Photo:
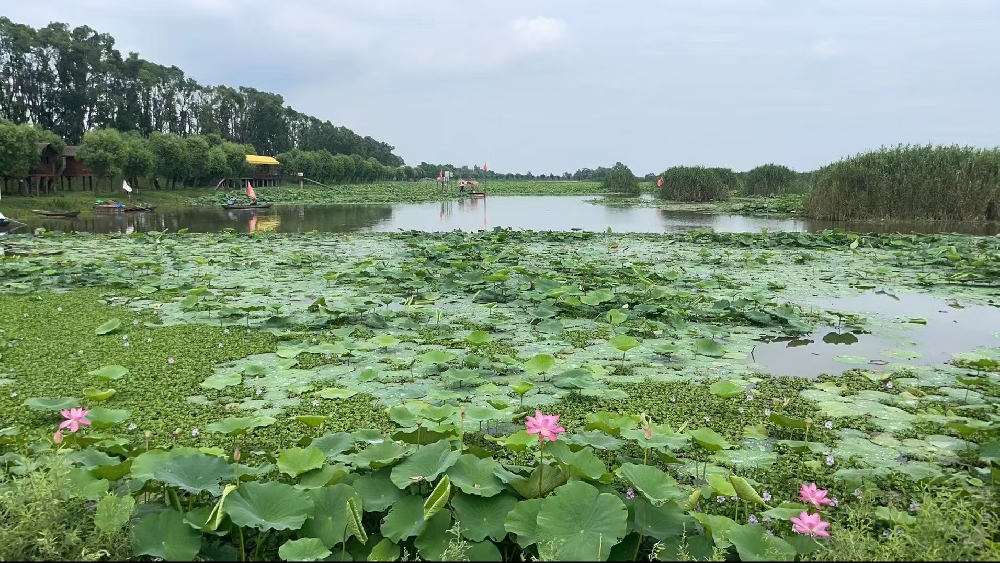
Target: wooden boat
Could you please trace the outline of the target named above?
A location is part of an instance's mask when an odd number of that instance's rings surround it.
[[[149,213],[154,212],[157,206],[155,205],[148,206],[144,206],[128,207],[123,209],[124,212],[144,212]]]
[[[77,217],[80,213],[80,211],[61,211],[39,210],[32,210],[33,213],[44,216],[53,217],[66,217],[70,218]]]
[[[274,204],[270,203],[261,203],[263,204],[251,205],[247,205],[237,204],[231,205],[227,204],[223,204],[223,208],[227,210],[239,210],[260,209],[264,209],[269,208]]]
[[[114,204],[95,204],[92,208],[96,211],[120,211],[124,210],[124,207],[120,207]]]
[[[474,199],[482,199],[486,198],[486,193],[480,192],[473,192],[469,194],[470,197]]]

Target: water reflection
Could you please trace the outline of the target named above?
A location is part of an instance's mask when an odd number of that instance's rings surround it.
[[[816,299],[807,304],[825,310],[864,314],[882,327],[876,334],[858,330],[848,332],[829,327],[806,336],[766,338],[756,346],[749,361],[761,366],[765,372],[777,375],[814,376],[824,373],[837,374],[852,368],[878,369],[888,363],[900,363],[916,365],[946,363],[952,359],[952,354],[972,351],[977,348],[1000,346],[997,330],[1000,325],[1000,308],[993,306],[963,306],[952,300],[945,301],[926,294],[869,291],[853,297]],[[887,351],[897,351],[903,354],[886,354]],[[908,357],[907,352],[914,352],[913,357]]]
[[[836,227],[865,232],[939,232],[952,230],[970,234],[991,235],[1000,230],[1000,226],[987,224],[959,225],[907,223],[837,223],[799,219],[783,219],[734,215],[714,215],[697,212],[641,208],[611,207],[587,203],[591,196],[498,196],[485,199],[467,199],[443,202],[384,204],[349,204],[278,206],[264,210],[224,210],[220,207],[195,207],[151,213],[94,213],[87,209],[76,219],[40,217],[23,213],[15,219],[28,224],[30,228],[43,227],[48,230],[105,233],[187,229],[191,232],[216,232],[226,228],[248,233],[265,227],[282,232],[301,232],[313,230],[329,232],[418,230],[428,231],[477,230],[497,227],[537,230],[572,230],[603,231],[657,233],[709,228],[722,232],[758,232],[763,229],[794,232],[815,231]]]

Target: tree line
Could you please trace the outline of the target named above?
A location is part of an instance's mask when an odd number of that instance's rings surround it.
[[[114,38],[84,25],[71,29],[66,23],[52,23],[38,30],[0,16],[0,117],[18,124],[36,125],[54,133],[71,145],[81,144],[87,132],[106,128],[150,138],[156,133],[167,135],[214,135],[233,143],[252,146],[263,154],[273,155],[297,149],[307,151],[326,150],[332,154],[359,155],[363,160],[373,159],[382,165],[395,167],[404,164],[391,145],[286,107],[282,96],[250,88],[200,85],[175,66],[167,67],[146,61],[133,52],[124,57],[114,46]]]
[[[312,151],[302,151],[296,149],[276,156],[283,174],[288,180],[300,172],[306,178],[323,183],[364,183],[385,180],[418,180],[424,177],[422,169],[409,166],[387,166],[370,157],[366,159],[359,155],[335,155],[326,150]]]

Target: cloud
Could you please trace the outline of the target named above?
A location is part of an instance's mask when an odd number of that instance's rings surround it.
[[[544,51],[558,47],[564,43],[568,36],[568,25],[561,20],[540,16],[532,18],[520,18],[513,22],[510,27],[516,47],[521,51],[529,53]]]
[[[809,46],[809,50],[810,54],[817,58],[824,59],[829,59],[834,58],[841,54],[843,50],[843,46],[839,41],[831,39],[814,40]]]

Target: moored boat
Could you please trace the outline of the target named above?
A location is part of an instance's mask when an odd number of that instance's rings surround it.
[[[264,209],[269,208],[274,204],[270,203],[264,203],[260,204],[252,205],[230,204],[223,204],[223,208],[227,210],[239,210],[260,209]]]
[[[44,216],[53,217],[66,217],[70,218],[77,217],[80,213],[80,211],[62,211],[40,210],[32,210],[33,213]]]

